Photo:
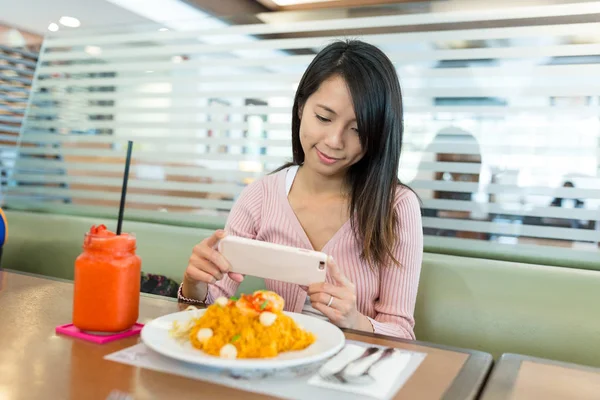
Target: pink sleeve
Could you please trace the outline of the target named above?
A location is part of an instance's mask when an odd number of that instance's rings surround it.
[[[238,199],[235,203],[228,217],[225,229],[228,234],[253,239],[255,239],[261,222],[261,217],[263,193],[263,180],[253,183],[244,189]],[[237,290],[239,284],[225,275],[223,279],[209,286],[208,294],[206,299],[206,303],[211,304],[220,296],[229,297],[233,296]]]
[[[423,254],[423,235],[420,206],[417,196],[411,191],[404,189],[397,199],[396,208],[398,215],[398,236],[396,245],[395,256],[402,266],[388,266],[381,269],[380,274],[380,291],[379,298],[375,304],[376,318],[369,318],[375,333],[408,339],[415,339],[414,330],[414,312]]]

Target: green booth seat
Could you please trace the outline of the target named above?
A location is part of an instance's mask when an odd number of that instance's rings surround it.
[[[84,235],[92,225],[104,224],[111,230],[116,230],[116,220],[16,211],[6,211],[10,227],[10,238],[3,255],[2,266],[6,268],[55,277],[72,280],[75,259],[81,253]],[[137,240],[137,253],[142,259],[142,270],[147,273],[164,275],[179,282],[185,270],[193,247],[198,243],[212,234],[213,230],[131,221],[123,221],[123,231],[134,233]],[[240,291],[249,292],[255,288],[265,288],[261,279],[248,277],[240,287]]]
[[[415,315],[417,339],[485,351],[497,358],[504,353],[517,353],[600,367],[600,271],[547,266],[425,253],[420,282]]]

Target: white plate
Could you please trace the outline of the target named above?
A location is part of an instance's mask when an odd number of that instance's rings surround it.
[[[163,316],[152,321],[145,325],[141,332],[141,338],[145,345],[162,355],[185,362],[218,368],[238,370],[265,370],[295,367],[320,361],[330,357],[338,352],[343,346],[345,342],[344,334],[338,327],[326,321],[302,314],[285,312],[289,316],[305,329],[313,333],[316,337],[316,341],[304,350],[285,352],[273,358],[257,359],[225,359],[209,355],[193,347],[188,341],[182,342],[171,337],[168,332],[172,327],[173,322],[186,323],[191,318],[201,316],[206,310],[190,310]]]

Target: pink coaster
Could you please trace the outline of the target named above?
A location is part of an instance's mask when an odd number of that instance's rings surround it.
[[[144,325],[142,324],[136,323],[133,327],[126,331],[114,334],[108,335],[95,335],[83,332],[77,328],[72,324],[68,324],[56,327],[55,331],[59,334],[63,334],[95,343],[99,344],[103,344],[128,337],[138,334],[142,329]]]

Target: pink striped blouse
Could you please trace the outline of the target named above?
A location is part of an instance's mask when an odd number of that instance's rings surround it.
[[[414,340],[414,311],[421,267],[423,248],[423,236],[419,203],[417,198],[409,189],[401,188],[397,192],[395,205],[399,218],[398,235],[395,256],[402,266],[381,267],[374,270],[360,259],[361,243],[356,240],[349,221],[332,237],[322,250],[326,254],[333,256],[342,272],[355,284],[357,293],[357,309],[369,319],[376,333]],[[246,187],[232,209],[226,225],[226,230],[229,234],[284,245],[314,250],[310,242],[288,201],[285,184],[286,170],[266,176]],[[270,280],[265,280],[266,288],[280,294],[285,300],[285,310],[301,313],[307,296],[306,291],[298,285]],[[240,285],[226,276],[210,287],[206,301],[211,304],[219,296],[232,296]],[[329,275],[326,281],[333,283]]]

